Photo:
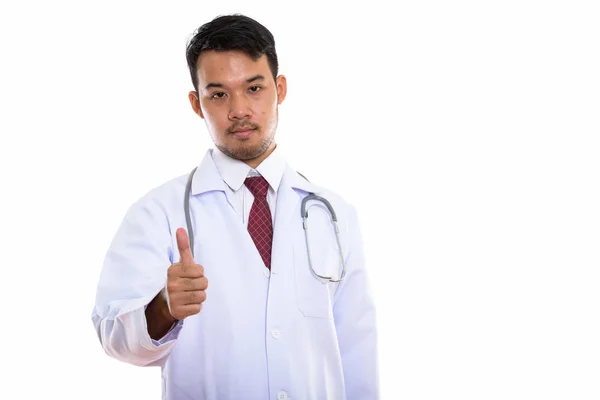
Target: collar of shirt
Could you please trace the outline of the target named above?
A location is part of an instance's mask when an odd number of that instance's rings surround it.
[[[231,158],[215,147],[212,153],[214,162],[224,182],[230,187],[232,191],[237,192],[242,186],[247,177],[262,175],[265,178],[275,193],[277,192],[285,169],[285,161],[277,145],[273,152],[255,169],[253,169],[242,161]]]

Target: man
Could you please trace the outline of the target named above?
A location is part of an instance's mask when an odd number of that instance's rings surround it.
[[[194,88],[188,95],[193,111],[204,120],[216,148],[208,151],[192,177],[188,203],[194,232],[188,236],[184,206],[188,175],[179,177],[150,191],[129,209],[107,253],[100,278],[92,319],[105,352],[118,360],[141,366],[161,366],[163,373],[163,399],[375,399],[379,397],[375,313],[369,289],[358,222],[354,208],[338,196],[307,181],[287,165],[274,139],[278,120],[278,106],[286,98],[286,78],[279,74],[273,35],[256,21],[241,15],[221,16],[202,26],[187,46],[187,59]],[[311,207],[305,230],[301,215],[302,201],[313,192],[330,203],[339,223],[339,248],[328,206],[311,198],[305,206]]]

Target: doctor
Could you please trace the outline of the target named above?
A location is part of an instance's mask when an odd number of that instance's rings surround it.
[[[102,346],[109,356],[136,366],[161,366],[163,400],[198,399],[209,400],[250,399],[377,399],[379,395],[375,311],[370,291],[356,210],[339,196],[307,181],[286,163],[275,141],[279,106],[286,98],[286,77],[278,74],[278,65],[273,36],[262,24],[242,15],[221,16],[203,25],[187,46],[187,60],[194,88],[188,95],[193,111],[204,120],[216,147],[207,151],[192,178],[189,205],[194,244],[191,249],[183,205],[188,175],[181,176],[152,189],[130,207],[109,248],[101,272],[92,319]],[[336,214],[339,231],[339,246],[329,210],[323,203],[310,199],[306,232],[301,214],[302,200],[312,192],[328,201]]]

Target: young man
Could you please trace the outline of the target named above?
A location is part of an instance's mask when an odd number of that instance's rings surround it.
[[[187,46],[187,59],[194,88],[188,95],[194,112],[204,120],[216,148],[208,150],[190,180],[189,210],[193,232],[188,236],[184,206],[188,176],[180,176],[150,191],[129,209],[107,253],[98,286],[97,299],[92,318],[104,351],[118,360],[141,366],[160,366],[163,370],[163,399],[375,399],[379,397],[375,312],[369,289],[359,225],[354,208],[337,195],[307,181],[287,165],[275,142],[279,106],[286,97],[286,78],[279,74],[273,35],[259,23],[242,15],[222,16],[202,26]],[[339,244],[331,219],[334,211],[339,229]],[[310,218],[303,222],[302,207],[310,207]],[[314,193],[326,201],[307,197]]]

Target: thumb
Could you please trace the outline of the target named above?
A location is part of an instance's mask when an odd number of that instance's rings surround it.
[[[185,265],[195,264],[190,247],[189,240],[186,230],[183,228],[178,228],[176,234],[177,244],[180,256],[180,262]]]

